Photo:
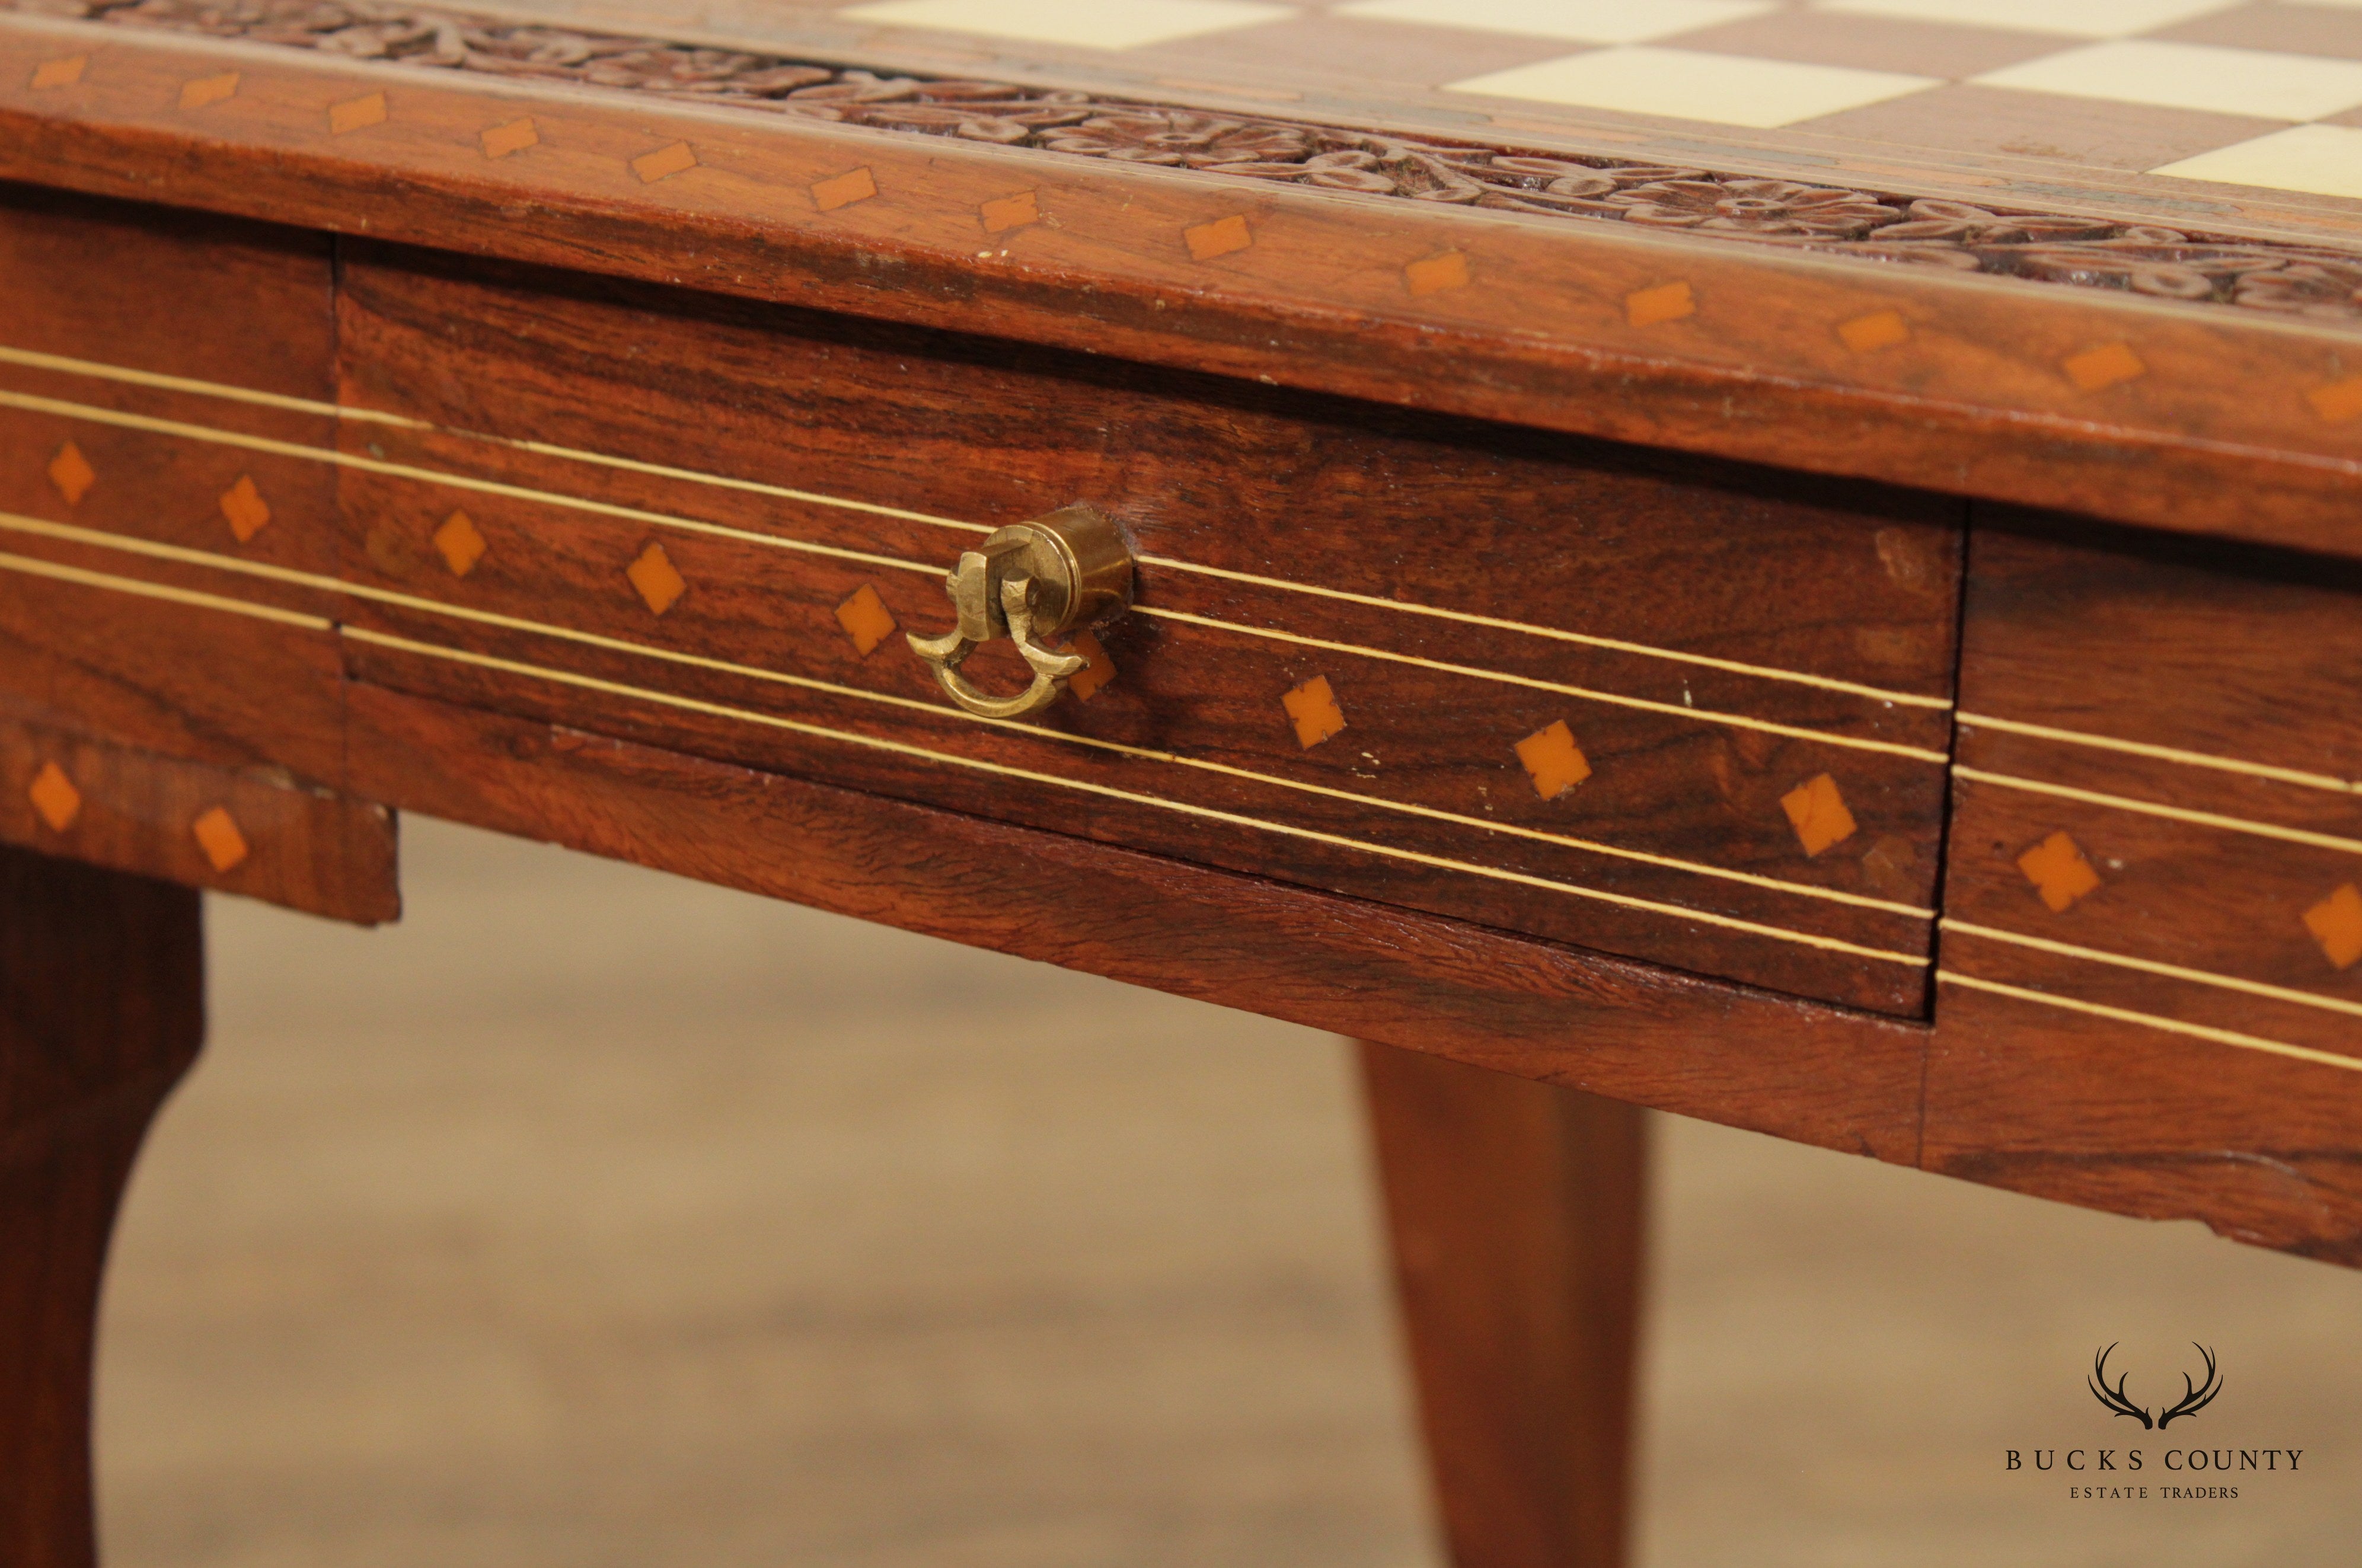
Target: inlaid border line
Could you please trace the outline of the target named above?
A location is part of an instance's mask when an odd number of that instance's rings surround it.
[[[939,576],[939,566],[602,502],[258,436],[0,390],[0,406],[210,443],[590,513],[811,555]],[[1342,642],[1324,642],[1181,613],[1140,607],[1142,613],[1181,620],[1242,635],[1303,642],[1333,651],[1432,668],[1468,677],[1543,689],[1579,699],[1665,713],[1681,719],[1778,734],[1841,748],[1880,753],[1945,765],[1949,754],[1899,743],[1808,729],[1717,710],[1668,703],[1440,662]]]
[[[1656,657],[1753,677],[1794,683],[1860,696],[1896,705],[1948,712],[1955,706],[1951,700],[1888,690],[1835,679],[1679,651],[1514,621],[1180,561],[1167,558],[1143,555],[1141,563],[1371,607],[1441,619],[1610,650]]]
[[[521,662],[447,648],[346,625],[341,635],[364,643],[514,674],[877,751],[1080,792],[1444,870],[1549,890],[1780,940],[1918,968],[1929,966],[1927,959],[1677,906],[1356,839],[1091,782],[941,752],[882,737],[870,736]]]
[[[655,704],[1123,801],[1418,865],[1541,889],[1802,945],[1922,969],[1929,966],[1930,959],[1687,908],[1368,842],[1060,776],[929,750],[923,747],[546,668],[447,648],[256,604],[0,553],[0,568],[131,594],[327,631],[359,642],[516,674]]]
[[[175,603],[245,615],[317,632],[333,633],[337,624],[326,618],[237,599],[135,580],[0,551],[0,568],[27,574],[109,591],[125,591]]]
[[[1296,780],[1165,751],[966,713],[955,707],[892,695],[440,602],[282,567],[224,557],[195,549],[0,512],[0,529],[253,577],[457,619],[747,679],[873,702],[1226,777],[1722,880],[1919,920],[1935,920],[1937,911],[1911,905],[1610,845],[1601,842]]]
[[[2362,1072],[2362,1061],[2332,1053],[2222,1029],[2184,1021],[1963,975],[1941,967],[1935,972],[1938,984],[1948,984],[2088,1015],[2146,1027],[2354,1072]]]
[[[2267,999],[2361,1017],[2362,1003],[2175,965],[2122,955],[1974,923],[1947,916],[1939,919],[1938,929],[2052,954],[2246,993]]]
[[[566,460],[983,535],[993,531],[988,525],[707,472],[539,442],[442,426],[414,417],[271,393],[0,346],[0,362],[266,406],[467,439]],[[1390,611],[1435,618],[1859,696],[1899,706],[1950,711],[1952,700],[1894,690],[1842,679],[1422,604],[1207,566],[1171,557],[1142,555],[1141,564]]]
[[[1961,712],[1956,717],[1962,728],[1987,728],[2005,733],[2092,747],[2343,793],[2362,793],[2362,784],[2334,776],[2141,742]]]
[[[705,521],[430,469],[357,454],[8,391],[0,390],[0,406],[168,436],[499,496],[802,553],[899,569],[939,572],[941,568],[887,556],[739,529]]]
[[[1956,764],[1951,771],[1959,778],[2206,826],[2362,856],[2362,841],[2239,818],[1996,773]]]
[[[1133,612],[1155,617],[1324,650],[1361,656],[1456,675],[1545,690],[1593,701],[1721,723],[1846,747],[1884,753],[1942,765],[1952,760],[1948,753],[1898,743],[1837,734],[1730,712],[1612,693],[1570,684],[1470,667],[1271,629],[1260,628],[1187,613],[1136,605]]]

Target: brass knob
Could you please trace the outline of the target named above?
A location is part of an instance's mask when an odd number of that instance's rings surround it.
[[[1131,552],[1113,523],[1093,507],[1077,503],[1037,519],[999,529],[962,557],[946,577],[946,589],[958,619],[955,630],[939,638],[907,637],[913,651],[932,667],[942,688],[962,710],[987,718],[1011,718],[1036,712],[1054,701],[1087,660],[1046,647],[1043,641],[1113,617],[1131,604],[1133,570]],[[978,647],[999,636],[1010,637],[1034,675],[1030,687],[1013,697],[994,697],[978,689],[961,673],[960,667]]]

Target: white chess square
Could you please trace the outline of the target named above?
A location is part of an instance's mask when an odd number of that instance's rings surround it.
[[[2320,118],[2362,104],[2362,61],[2241,49],[2148,40],[2120,40],[2091,45],[2019,63],[1974,78],[1978,83],[2153,105],[2294,121]]]
[[[2362,198],[2362,128],[2303,124],[2151,170],[2156,174],[2326,195]]]
[[[1604,44],[1643,42],[1767,13],[1778,8],[1767,0],[1355,0],[1337,7],[1335,14],[1358,18],[1426,24]]]
[[[1943,84],[1936,78],[1642,46],[1609,49],[1521,66],[1449,84],[1453,91],[1756,128],[1772,128],[1891,99]]]
[[[1294,7],[1241,0],[881,0],[845,8],[836,15],[855,21],[970,33],[1027,41],[1119,50],[1166,42],[1286,19],[1297,15]]]
[[[2117,37],[2149,31],[2199,16],[2236,7],[2224,0],[1814,0],[1819,9],[1907,19],[2097,38]],[[2345,0],[2347,4],[2362,5],[2362,0]]]

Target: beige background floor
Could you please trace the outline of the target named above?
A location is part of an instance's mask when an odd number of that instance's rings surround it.
[[[100,1395],[104,1529],[114,1568],[568,1568],[821,1563],[863,1568],[1157,1568],[1183,1563],[1404,1568],[1435,1564],[1384,1291],[1352,1077],[1336,1042],[1286,1026],[572,856],[408,823],[406,923],[367,934],[225,900],[210,911],[217,1001],[211,1055],[165,1116],[132,1194],[107,1306]],[[1659,1232],[1648,1365],[1642,1561],[1672,1565],[2347,1564],[2362,1525],[2362,1275],[1666,1119],[1659,1122]],[[2151,1465],[2186,1441],[2306,1450],[2299,1475],[2238,1476],[2238,1501],[2070,1501],[2062,1475],[2004,1471],[2004,1449],[2144,1446]],[[2092,1350],[2115,1339],[2136,1396],[2176,1392],[2188,1340],[2218,1347],[2227,1391],[2164,1441],[2104,1415],[2081,1386]]]

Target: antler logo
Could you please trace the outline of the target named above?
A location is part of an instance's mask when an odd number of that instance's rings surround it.
[[[2106,1377],[2107,1359],[2118,1346],[2114,1343],[2097,1353],[2089,1387],[2100,1403],[2117,1416],[2136,1419],[2145,1430],[2163,1430],[2174,1419],[2197,1414],[2217,1397],[2224,1386],[2212,1349],[2194,1343],[2205,1364],[2205,1381],[2194,1385],[2185,1373],[2185,1397],[2153,1419],[2147,1408],[2132,1402],[2125,1391],[2126,1375],[2120,1375],[2112,1386]]]

